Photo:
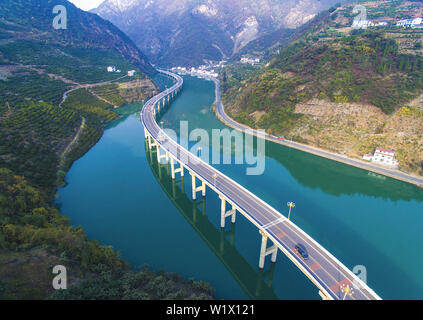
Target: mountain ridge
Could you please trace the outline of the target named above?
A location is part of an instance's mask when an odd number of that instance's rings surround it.
[[[189,0],[179,0],[168,3],[164,0],[106,0],[97,8],[91,11],[114,23],[126,33],[149,58],[152,62],[165,66],[174,66],[178,65],[195,66],[201,64],[206,60],[220,60],[229,58],[254,39],[282,28],[294,28],[312,19],[318,12],[335,4],[336,0],[290,0],[281,5],[280,1],[272,0],[259,0],[255,1],[239,0],[234,1],[214,0],[199,1]]]
[[[151,65],[146,57],[129,38],[120,30],[110,22],[94,14],[80,10],[74,5],[66,0],[42,0],[38,1],[32,0],[3,0],[0,5],[0,29],[5,33],[13,34],[14,39],[24,39],[46,44],[56,43],[63,46],[81,48],[91,48],[112,49],[119,53],[123,57],[135,65],[143,72],[147,74],[154,74],[155,70]],[[52,25],[55,14],[52,12],[55,5],[63,5],[67,10],[67,29],[55,30]],[[20,12],[19,17],[14,13]],[[18,30],[12,30],[18,28]]]

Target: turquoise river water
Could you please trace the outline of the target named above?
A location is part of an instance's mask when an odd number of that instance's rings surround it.
[[[118,110],[124,117],[110,124],[99,143],[73,165],[67,176],[68,185],[58,191],[59,196],[57,202],[63,214],[69,217],[73,225],[81,225],[89,236],[120,251],[123,258],[135,266],[147,265],[156,270],[160,269],[181,274],[187,279],[192,278],[209,282],[216,288],[215,296],[219,299],[319,299],[317,288],[280,252],[276,265],[267,261],[264,271],[257,269],[261,239],[257,229],[239,214],[235,226],[228,223],[224,232],[220,228],[220,202],[217,195],[209,191],[205,199],[192,202],[190,180],[187,175],[182,183],[172,182],[167,165],[156,163],[155,153],[151,154],[145,144],[143,127],[134,114],[141,109],[141,103],[134,103]],[[292,220],[352,270],[356,266],[365,266],[369,286],[385,299],[423,299],[423,189],[382,176],[272,143],[266,142],[266,165],[264,174],[257,176],[246,176],[246,165],[216,165],[216,167],[286,215],[288,201],[294,201],[296,205],[292,212]],[[211,109],[214,99],[214,84],[209,81],[186,76],[183,91],[161,117],[165,127],[177,131],[181,120],[187,120],[190,128],[219,129],[226,128],[215,116]],[[168,78],[159,75],[156,80],[161,86],[170,85]]]

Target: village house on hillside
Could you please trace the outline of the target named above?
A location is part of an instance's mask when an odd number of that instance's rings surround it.
[[[111,72],[109,73],[114,72],[119,73],[122,71],[118,69],[117,70],[115,66],[108,66],[107,68],[107,72]]]
[[[364,19],[362,20],[354,20],[352,26],[353,28],[358,29],[366,29],[370,27],[385,27],[389,26],[389,22],[387,21],[375,21]],[[421,28],[423,25],[423,18],[419,17],[414,18],[406,19],[405,19],[397,21],[396,23],[394,22],[397,27],[408,28]]]
[[[376,21],[376,22],[369,20],[356,20],[358,21],[354,21],[352,27],[356,29],[366,29],[370,27],[384,27],[388,26],[388,22],[386,21]]]
[[[376,22],[375,25],[375,26],[382,27],[388,26],[388,22],[386,21],[378,21],[380,22]]]
[[[398,167],[398,162],[395,158],[395,150],[393,149],[389,149],[379,148],[379,147],[375,149],[374,154],[367,154],[363,156],[364,161],[365,160],[370,161],[373,163],[383,165],[393,169],[397,169]]]
[[[401,27],[405,27],[403,28],[410,27],[414,27],[422,24],[423,20],[422,18],[418,17],[417,18],[407,19],[401,20],[396,23],[396,26]]]
[[[258,58],[251,58],[244,56],[242,58],[241,56],[240,62],[245,64],[249,64],[253,65],[258,64],[260,63],[260,59]]]
[[[368,29],[366,28],[371,27],[375,26],[375,23],[373,21],[367,20],[354,20],[353,23],[352,27],[356,29]]]

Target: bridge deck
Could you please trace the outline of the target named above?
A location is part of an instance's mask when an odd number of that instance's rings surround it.
[[[182,147],[164,133],[157,124],[153,111],[157,102],[183,85],[183,79],[177,75],[164,71],[160,71],[178,80],[176,84],[171,88],[150,99],[144,106],[142,110],[142,122],[149,135],[165,150],[193,174],[205,182],[208,186],[219,194],[224,196],[242,214],[255,225],[277,245],[323,293],[330,299],[343,299],[345,294],[341,290],[343,286],[348,285],[353,288],[353,294],[345,296],[345,299],[361,300],[380,299],[378,295],[359,279],[345,266],[302,230],[269,205],[230,178],[198,158]],[[304,245],[308,251],[309,259],[304,261],[293,251],[297,243]]]

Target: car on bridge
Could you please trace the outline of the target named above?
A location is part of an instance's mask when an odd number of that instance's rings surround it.
[[[308,254],[307,250],[303,244],[298,243],[295,247],[294,251],[304,260],[308,260],[309,257]]]

